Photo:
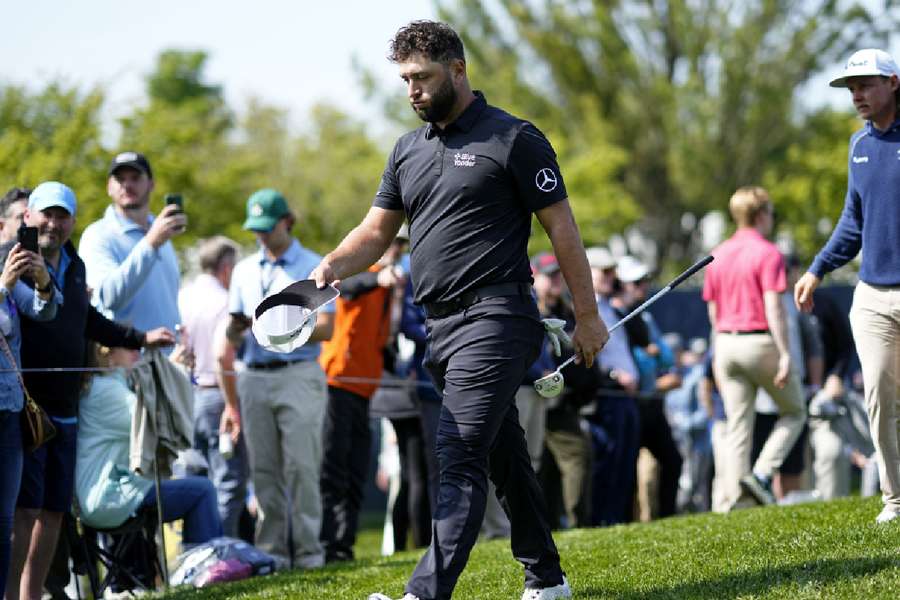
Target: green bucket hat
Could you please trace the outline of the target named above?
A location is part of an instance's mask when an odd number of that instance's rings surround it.
[[[273,189],[262,189],[253,193],[247,201],[247,217],[243,225],[244,230],[266,232],[271,231],[279,220],[285,215],[289,213],[287,202],[280,192]]]

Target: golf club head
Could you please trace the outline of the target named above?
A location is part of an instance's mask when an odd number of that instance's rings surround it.
[[[555,398],[562,392],[564,385],[564,379],[562,374],[558,370],[535,381],[534,386],[535,391],[541,396],[545,398]]]

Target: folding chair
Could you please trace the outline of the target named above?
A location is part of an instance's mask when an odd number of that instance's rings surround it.
[[[87,556],[87,573],[93,598],[102,598],[105,590],[111,587],[149,591],[155,591],[156,578],[163,573],[158,554],[155,539],[158,522],[156,509],[143,510],[118,527],[107,529],[96,529],[79,522],[79,531]],[[101,580],[98,564],[102,564],[106,573]]]

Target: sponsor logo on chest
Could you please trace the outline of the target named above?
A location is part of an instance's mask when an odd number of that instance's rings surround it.
[[[457,167],[471,167],[475,166],[476,157],[474,154],[462,153],[457,152],[454,156],[454,165]]]

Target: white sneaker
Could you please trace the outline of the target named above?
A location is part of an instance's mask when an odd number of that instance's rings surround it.
[[[900,519],[900,511],[891,507],[885,506],[878,516],[876,518],[876,523],[881,524]]]
[[[391,598],[383,594],[379,593],[374,593],[369,595],[367,600],[392,600]],[[420,600],[417,596],[407,593],[399,600]]]
[[[551,600],[572,598],[572,594],[566,578],[564,576],[562,584],[547,588],[534,589],[530,588],[525,589],[522,596],[522,600]]]

